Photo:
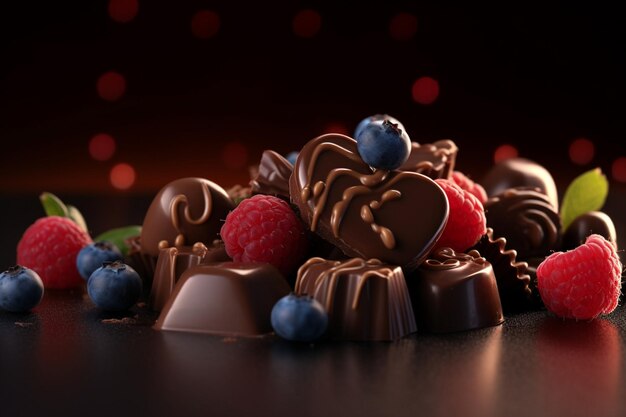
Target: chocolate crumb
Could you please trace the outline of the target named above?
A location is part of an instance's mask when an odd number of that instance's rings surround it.
[[[30,327],[34,325],[34,323],[28,322],[14,322],[15,326],[19,327],[24,328]]]

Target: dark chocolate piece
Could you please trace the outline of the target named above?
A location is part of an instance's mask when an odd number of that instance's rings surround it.
[[[547,195],[550,203],[558,213],[559,204],[557,190],[553,177],[544,167],[532,161],[522,158],[511,158],[503,161],[495,165],[487,174],[481,183],[490,198],[501,193],[508,189],[520,187],[539,188],[541,192]]]
[[[490,198],[484,205],[487,222],[487,226],[492,228],[494,237],[498,238],[502,237],[506,238],[508,247],[517,251],[518,259],[525,260],[531,257],[546,256],[551,250],[558,249],[560,242],[561,221],[559,215],[551,204],[547,196],[537,189],[510,189],[495,197]]]
[[[385,265],[377,260],[366,260],[357,258],[340,261],[331,261],[320,258],[311,258],[299,269],[295,289],[296,294],[307,294],[312,296],[324,306],[329,316],[328,336],[332,338],[342,340],[367,341],[386,341],[395,340],[416,331],[415,320],[403,273],[400,267]]]
[[[157,257],[160,248],[174,246],[179,247],[200,242],[210,245],[212,241],[218,238],[222,223],[229,211],[234,208],[234,203],[220,186],[208,180],[200,178],[183,178],[172,182],[165,186],[155,197],[146,214],[142,228],[141,241],[141,249],[143,253]]]
[[[438,250],[420,266],[415,275],[407,280],[417,319],[418,329],[438,333],[454,332],[480,328],[501,324],[504,320],[497,284],[491,264],[474,251],[467,253],[455,253],[451,248],[443,248]]]
[[[446,179],[450,178],[454,169],[458,148],[452,140],[445,139],[437,141],[431,144],[419,144],[412,141],[411,151],[408,159],[398,170],[416,172],[425,175],[433,179],[437,179],[442,178]]]
[[[441,234],[448,217],[448,201],[442,190],[433,180],[418,173],[380,170],[375,172],[359,157],[355,141],[347,136],[336,134],[327,134],[312,140],[303,147],[298,157],[290,183],[291,201],[298,206],[301,216],[314,232],[337,246],[349,256],[368,259],[375,258],[389,264],[403,266],[410,270],[416,268],[426,256]]]
[[[272,329],[270,320],[272,308],[277,301],[290,292],[290,287],[277,269],[268,264],[240,263],[231,262],[206,265],[200,265],[187,269],[182,275],[176,285],[173,293],[164,307],[155,325],[156,329],[239,336],[256,336],[270,333]]]
[[[256,177],[250,182],[253,194],[264,194],[273,195],[289,201],[289,179],[293,171],[293,165],[282,156],[274,151],[267,150],[263,152]]]
[[[486,233],[472,249],[475,250],[491,264],[496,278],[499,293],[502,306],[505,313],[515,313],[527,310],[531,307],[531,300],[532,292],[530,288],[530,277],[528,274],[528,264],[525,262],[518,262],[516,259],[517,254],[515,250],[506,248],[506,239],[503,238],[493,239],[493,229],[488,228]]]
[[[615,227],[610,217],[605,213],[597,211],[592,211],[577,217],[569,226],[563,235],[562,244],[562,250],[569,250],[574,249],[585,242],[586,238],[592,234],[599,234],[609,241],[617,248],[617,240]]]

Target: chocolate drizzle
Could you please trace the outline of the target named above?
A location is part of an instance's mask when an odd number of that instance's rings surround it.
[[[170,207],[170,217],[173,227],[177,230],[178,234],[175,239],[174,244],[176,246],[182,246],[186,244],[185,240],[185,236],[181,228],[180,213],[178,209],[180,205],[184,206],[184,220],[190,224],[195,225],[199,225],[205,223],[211,215],[212,203],[211,195],[207,183],[200,183],[204,205],[204,210],[200,217],[194,220],[190,212],[188,197],[184,194],[178,194],[171,200]]]
[[[469,262],[475,263],[479,265],[483,265],[487,263],[486,259],[482,257],[478,251],[472,250],[467,253],[456,253],[453,249],[445,247],[440,249],[434,254],[435,258],[429,258],[420,266],[423,268],[435,270],[444,270],[457,268]]]
[[[431,144],[420,144],[413,142],[411,147],[411,151],[408,160],[398,169],[402,171],[409,171],[419,173],[427,176],[433,179],[444,178],[446,179],[450,177],[454,169],[458,148],[454,142],[446,139],[437,141]]]

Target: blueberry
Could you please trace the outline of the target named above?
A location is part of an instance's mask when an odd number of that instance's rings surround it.
[[[411,148],[411,141],[406,131],[388,120],[371,122],[365,127],[357,138],[357,147],[362,159],[370,166],[377,169],[393,170],[399,167],[408,159]]]
[[[95,270],[102,266],[104,262],[110,262],[122,260],[122,254],[116,246],[109,242],[104,241],[90,244],[82,248],[79,252],[76,259],[77,268],[82,278],[87,280]]]
[[[283,338],[291,341],[310,342],[318,339],[325,333],[328,323],[328,317],[326,312],[321,304],[310,296],[298,296],[294,294],[289,294],[278,301],[274,306],[271,313],[271,324],[277,334]]]
[[[0,274],[0,308],[12,312],[25,312],[30,310],[39,304],[43,296],[44,290],[43,282],[37,273],[30,269],[17,265],[10,268],[6,271]]]
[[[296,160],[299,154],[297,151],[293,151],[288,154],[287,154],[285,158],[293,165],[295,165]]]
[[[111,263],[107,262],[101,267],[95,270],[88,279],[88,293],[92,301],[99,307],[105,310],[116,311],[121,311],[126,310],[133,306],[138,300],[142,290],[142,282],[137,272],[131,267],[121,262],[116,261]]]
[[[405,129],[401,122],[395,118],[389,115],[385,114],[375,114],[364,119],[358,124],[355,130],[354,134],[354,138],[357,139],[360,134],[366,126],[373,122],[381,122],[388,119],[391,123],[397,124],[399,129],[405,130]]]

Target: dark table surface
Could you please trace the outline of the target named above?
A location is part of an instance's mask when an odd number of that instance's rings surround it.
[[[610,416],[626,414],[626,365],[624,350],[626,335],[626,309],[621,306],[609,317],[588,322],[562,321],[543,311],[510,317],[499,327],[445,335],[416,334],[393,343],[358,343],[322,342],[314,344],[291,344],[273,336],[258,338],[234,338],[152,330],[155,315],[141,306],[123,316],[104,315],[82,292],[48,292],[39,306],[27,315],[0,313],[0,416],[227,416],[405,416],[431,415],[472,416]]]

